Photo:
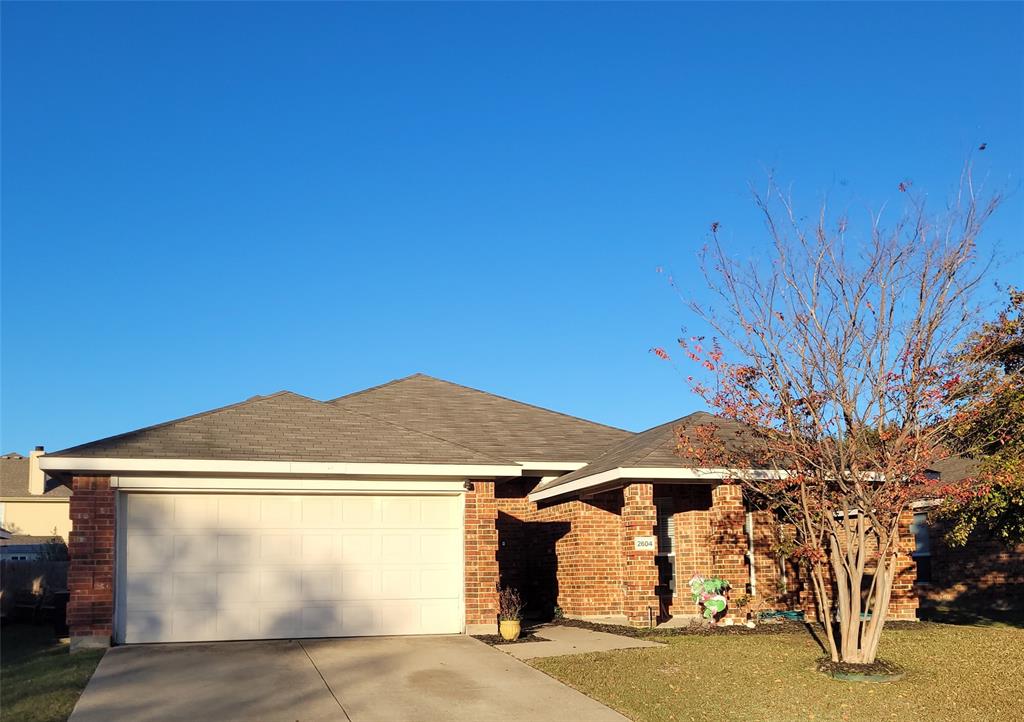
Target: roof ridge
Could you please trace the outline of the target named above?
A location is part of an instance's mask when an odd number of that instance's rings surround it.
[[[629,433],[635,433],[628,430],[594,421],[570,414],[504,396],[472,387],[423,374],[418,374],[456,387],[457,387],[484,394],[523,406],[543,411],[596,426]]]
[[[338,396],[325,401],[322,403],[332,404],[335,402],[354,397],[383,388],[417,377],[435,378],[419,372],[417,372],[406,376],[390,380],[386,382]]]
[[[617,431],[624,431],[628,433],[637,433],[624,429],[559,411],[522,401],[498,394],[433,376],[418,372],[408,376],[397,379],[366,389],[332,399],[326,403],[331,403],[356,396],[418,377],[435,381],[451,386],[482,394],[522,406],[535,409],[585,423],[592,425]]]
[[[430,438],[441,441],[450,445],[459,447],[493,460],[505,463],[515,463],[510,460],[494,456],[481,450],[473,448],[446,438],[418,429],[414,429],[367,413],[333,405],[332,401],[318,402],[325,406],[329,407],[333,413],[345,413],[357,415],[397,428]]]
[[[280,390],[271,394],[253,396],[241,401],[205,411],[199,412],[156,424],[142,427],[59,450],[51,453],[50,455],[57,455],[94,445],[115,440],[130,435],[162,428],[175,424],[199,418],[214,415],[221,412],[287,395],[305,399],[316,402],[316,400],[288,390]]]

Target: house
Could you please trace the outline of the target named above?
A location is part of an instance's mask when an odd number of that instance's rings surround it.
[[[16,453],[5,454],[0,459],[0,525],[13,534],[49,537],[56,535],[67,541],[71,526],[69,510],[70,489],[49,477],[40,469],[39,460],[44,452],[43,447],[37,447],[28,458]]]
[[[771,520],[746,509],[739,486],[729,484],[726,470],[701,469],[675,452],[678,425],[730,422],[697,413],[637,434],[418,374],[325,402],[285,391],[45,455],[41,469],[73,486],[69,618],[73,647],[119,643],[476,632],[495,630],[498,583],[520,586],[534,609],[558,607],[569,616],[617,620],[637,625],[696,612],[684,583],[693,573],[717,574],[778,604],[804,608],[811,603],[795,572],[774,552]],[[895,618],[914,618],[913,561],[906,553],[892,607]]]
[[[971,535],[964,546],[952,546],[945,541],[949,523],[929,513],[938,505],[938,500],[923,500],[912,505],[914,516],[913,530],[916,543],[914,554],[917,570],[915,591],[919,599],[923,618],[939,612],[965,612],[990,617],[1000,613],[1024,611],[1024,543],[1011,548],[980,529]],[[933,464],[932,469],[942,484],[952,484],[975,478],[981,469],[976,460],[960,456],[951,456]]]
[[[28,561],[49,558],[63,558],[65,548],[65,541],[59,536],[44,536],[22,535],[18,534],[0,538],[0,560],[19,561]]]

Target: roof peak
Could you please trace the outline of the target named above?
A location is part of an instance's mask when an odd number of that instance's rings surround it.
[[[535,409],[592,425],[616,431],[629,431],[624,429],[534,404],[509,397],[499,394],[434,376],[420,372],[416,372],[407,376],[399,378],[371,387],[340,396],[325,402],[330,404],[352,398],[398,384],[418,379],[430,381],[499,399],[525,407]]]

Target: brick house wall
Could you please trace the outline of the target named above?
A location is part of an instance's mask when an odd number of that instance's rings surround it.
[[[922,609],[930,610],[939,607],[988,615],[999,612],[1024,610],[1024,543],[1012,548],[983,533],[973,534],[964,547],[951,547],[942,540],[949,527],[944,523],[931,520],[928,524],[931,552],[929,558],[918,560],[930,567],[930,582],[915,584]]]
[[[660,498],[668,492],[673,498],[675,535],[674,543],[676,588],[670,611],[673,615],[699,615],[699,606],[691,598],[688,585],[689,580],[696,575],[707,575],[712,568],[712,499],[710,486],[671,485],[655,491]]]
[[[108,476],[75,476],[72,480],[72,495],[70,499],[70,514],[72,526],[68,548],[69,554],[68,585],[70,597],[67,609],[67,620],[73,651],[81,648],[109,646],[113,632],[115,572],[115,529],[116,525],[115,496]]]
[[[495,496],[495,483],[491,481],[473,481],[473,490],[465,494],[465,532],[464,537],[465,571],[465,620],[467,627],[482,625],[496,626],[498,608],[497,586],[499,569],[497,556],[498,544],[498,508]]]
[[[617,541],[622,535],[623,491],[617,490],[596,495],[586,500],[575,499],[551,505],[532,506],[527,518],[533,531],[532,544],[525,547],[524,552],[537,562],[532,569],[535,579],[548,587],[535,588],[539,604],[550,608],[556,605],[568,616],[608,616],[621,614],[623,601],[623,571],[625,562],[621,546]],[[553,593],[554,599],[546,598]]]
[[[812,584],[798,564],[789,559],[780,560],[776,552],[779,528],[769,512],[759,511],[754,513],[754,553],[756,598],[772,609],[787,610],[802,610],[808,618],[818,618],[816,601]],[[900,520],[896,576],[889,604],[888,619],[895,620],[912,621],[917,619],[918,598],[914,586],[916,575],[916,566],[913,558],[914,540],[909,527],[914,517],[911,511],[905,511]],[[786,570],[784,587],[782,583],[782,563]],[[866,573],[873,573],[874,565],[869,562]],[[878,549],[872,549],[871,553],[876,553]],[[792,538],[791,529],[787,534]]]

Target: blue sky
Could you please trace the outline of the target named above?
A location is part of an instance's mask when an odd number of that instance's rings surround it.
[[[650,346],[671,344],[688,314],[655,268],[671,269],[684,288],[700,289],[694,261],[712,219],[721,222],[725,241],[756,258],[764,239],[747,188],[771,167],[811,205],[824,194],[855,211],[898,199],[895,186],[905,178],[939,202],[949,193],[965,156],[985,141],[978,172],[1012,194],[982,241],[1002,254],[993,280],[1024,282],[1021,257],[1024,96],[1024,4],[945,4],[654,5],[2,4],[2,451],[63,447],[284,388],[324,399],[418,371],[626,428],[643,429],[700,407],[676,371],[647,353]]]

